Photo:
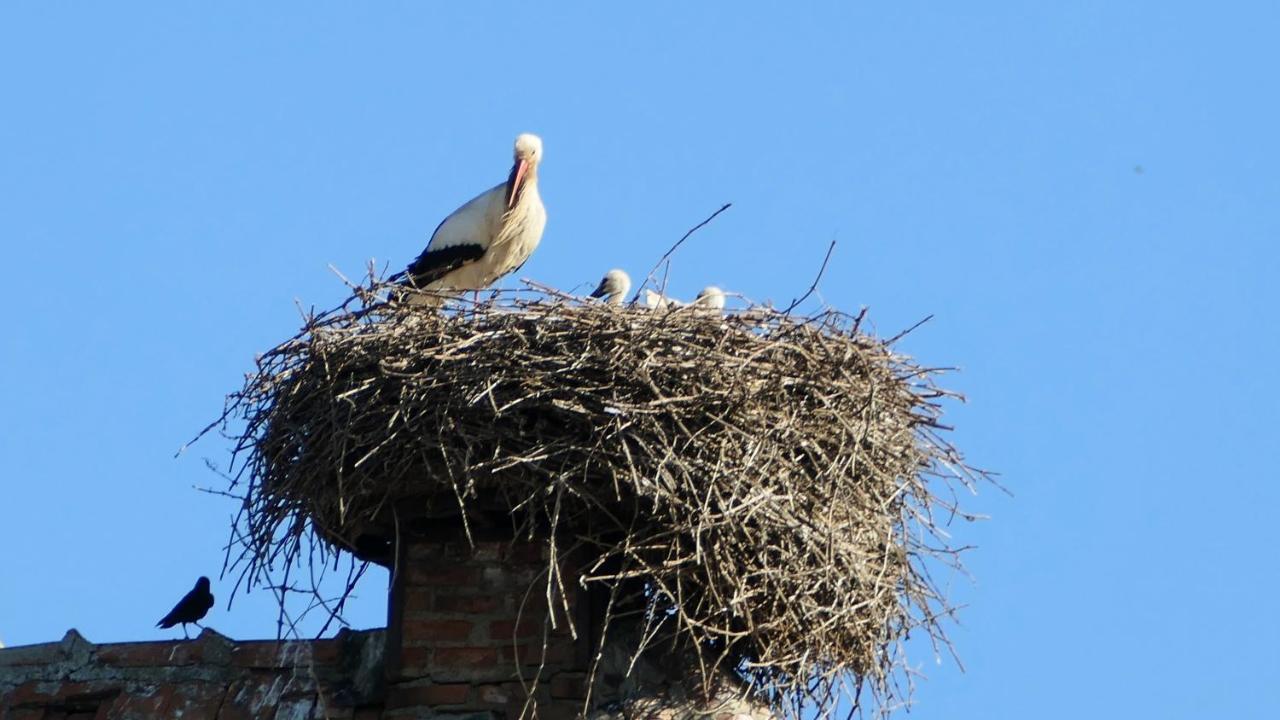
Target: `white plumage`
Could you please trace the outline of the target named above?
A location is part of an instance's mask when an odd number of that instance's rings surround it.
[[[676,307],[681,307],[685,304],[678,300],[666,296],[651,289],[645,288],[641,295],[641,302],[646,308],[656,309]]]
[[[724,309],[726,302],[726,295],[718,286],[706,286],[699,292],[694,301],[687,303],[646,288],[641,294],[641,302],[645,307],[657,309],[685,307],[720,310]]]
[[[726,295],[718,286],[705,286],[698,294],[691,305],[698,307],[719,310],[724,309],[726,302]]]
[[[603,299],[607,304],[620,305],[624,301],[624,297],[629,291],[631,287],[631,279],[625,271],[616,268],[610,270],[604,275],[596,289],[591,293],[590,297]]]
[[[518,269],[530,256],[540,241],[546,222],[546,212],[538,191],[538,167],[543,156],[541,139],[531,134],[522,134],[515,139],[514,162],[508,180],[480,194],[453,212],[437,227],[424,251],[403,273],[402,283],[416,289],[445,294],[456,291],[477,290],[487,287],[503,276]],[[439,299],[428,296],[414,296],[413,301],[431,304],[439,303]]]

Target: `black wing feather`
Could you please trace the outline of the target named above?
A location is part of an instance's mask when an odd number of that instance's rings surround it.
[[[409,265],[406,271],[407,275],[403,282],[408,285],[420,288],[441,278],[448,273],[468,263],[473,262],[483,257],[485,250],[481,245],[468,243],[451,245],[437,249],[428,248]]]

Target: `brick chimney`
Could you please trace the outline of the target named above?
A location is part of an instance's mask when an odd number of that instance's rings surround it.
[[[623,624],[611,627],[603,650],[599,637],[608,595],[599,586],[588,590],[579,585],[580,558],[557,556],[560,577],[548,578],[550,559],[547,543],[514,540],[509,532],[472,528],[471,542],[459,528],[437,525],[434,531],[401,537],[399,557],[392,570],[385,663],[385,717],[455,716],[478,720],[529,718],[567,720],[582,717],[590,689],[591,719],[711,717],[720,720],[773,717],[765,708],[734,698],[731,689],[715,701],[703,698],[696,688],[694,660],[653,651],[634,664],[630,653],[637,635]],[[590,672],[595,654],[602,655],[593,680]],[[739,687],[730,680],[724,688]]]
[[[576,718],[586,696],[586,677],[590,665],[589,622],[576,571],[567,571],[552,590],[553,608],[548,609],[548,558],[546,544],[498,540],[491,536],[470,544],[464,537],[434,538],[415,537],[402,544],[399,560],[392,572],[385,665],[387,714],[400,710],[411,716],[421,711],[483,713],[475,717],[529,717],[536,706],[537,718]]]

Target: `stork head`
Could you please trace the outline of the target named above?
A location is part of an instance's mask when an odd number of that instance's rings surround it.
[[[524,160],[536,165],[540,160],[542,153],[542,142],[539,136],[529,133],[523,133],[516,137],[514,148],[514,157],[517,162]]]
[[[202,576],[197,579],[196,588],[204,592],[208,592],[210,588],[210,581],[208,577]]]
[[[696,306],[716,309],[724,309],[726,300],[725,294],[718,286],[705,286],[698,294],[694,302]]]
[[[513,208],[525,183],[536,176],[536,169],[542,158],[542,142],[538,136],[528,133],[523,133],[516,138],[514,148],[514,161],[507,189],[507,210]]]
[[[620,304],[632,285],[628,274],[623,270],[614,268],[608,271],[604,276],[597,287],[590,296],[594,298],[602,298],[610,304]]]

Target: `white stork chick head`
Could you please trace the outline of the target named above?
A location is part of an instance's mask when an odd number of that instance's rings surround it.
[[[521,192],[525,185],[536,183],[538,165],[543,157],[542,140],[537,136],[529,133],[522,133],[515,139],[513,165],[507,186],[507,210],[512,209],[521,196]]]
[[[719,310],[724,309],[726,301],[725,293],[718,286],[705,286],[698,294],[693,304],[695,306]]]
[[[631,285],[631,279],[625,271],[616,268],[610,270],[604,275],[596,289],[589,295],[594,298],[603,298],[606,303],[617,305],[621,304],[625,295],[629,292]]]

